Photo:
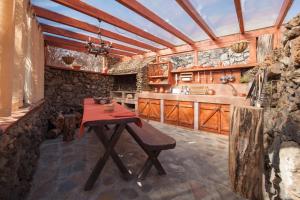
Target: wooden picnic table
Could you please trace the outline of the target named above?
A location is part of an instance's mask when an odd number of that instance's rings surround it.
[[[105,148],[105,151],[103,155],[98,161],[87,181],[84,188],[86,190],[91,190],[94,184],[99,176],[105,165],[110,155],[122,174],[124,179],[126,180],[130,179],[132,175],[130,171],[126,167],[123,163],[114,149],[114,148],[127,124],[132,123],[142,126],[142,123],[139,117],[134,113],[128,110],[122,106],[117,103],[113,103],[114,105],[114,111],[105,111],[105,105],[95,104],[93,98],[84,99],[84,108],[83,117],[80,129],[80,135],[82,136],[84,133],[84,127],[88,126],[94,129],[98,138],[102,143]],[[104,132],[108,125],[112,125],[116,125],[110,138],[108,138]]]

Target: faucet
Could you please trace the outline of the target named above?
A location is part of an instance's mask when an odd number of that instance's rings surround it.
[[[231,83],[227,83],[227,85],[231,86],[232,90],[232,94],[233,96],[237,96],[238,93],[236,89]]]

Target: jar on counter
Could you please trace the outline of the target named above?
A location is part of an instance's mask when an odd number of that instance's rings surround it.
[[[160,87],[159,92],[162,93],[164,92],[164,88],[162,87]]]

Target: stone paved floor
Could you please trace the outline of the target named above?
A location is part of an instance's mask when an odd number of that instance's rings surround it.
[[[75,140],[69,143],[63,143],[61,138],[45,141],[41,146],[41,155],[39,161],[38,168],[35,174],[31,191],[27,199],[32,200],[111,200],[135,199],[146,200],[150,199],[157,200],[167,200],[171,199],[176,200],[229,200],[242,199],[230,191],[227,170],[227,164],[228,138],[225,136],[201,132],[197,132],[156,122],[150,122],[157,128],[176,139],[177,143],[176,149],[162,152],[159,158],[164,167],[167,172],[167,176],[158,176],[153,167],[146,180],[139,185],[135,179],[129,181],[125,181],[119,176],[119,172],[112,160],[109,160],[92,190],[87,192],[82,189],[87,178],[103,150],[102,146],[93,132],[86,133],[83,138]],[[121,153],[120,156],[123,161],[131,171],[136,172],[140,169],[147,156],[127,133],[123,134],[117,145],[117,152]]]

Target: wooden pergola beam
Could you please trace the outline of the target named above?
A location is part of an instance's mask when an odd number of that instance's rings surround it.
[[[73,18],[68,17],[46,9],[36,6],[32,6],[36,15],[36,16],[50,20],[59,23],[74,27],[83,30],[93,33],[98,34],[99,30],[99,27],[90,24]],[[101,34],[104,36],[120,41],[136,46],[146,49],[148,49],[155,52],[159,50],[159,48],[155,47],[139,41],[132,39],[116,33],[109,31],[105,29],[101,29]]]
[[[88,41],[90,38],[91,42],[99,44],[100,40],[97,38],[74,32],[57,27],[52,26],[44,24],[40,24],[43,32],[45,32],[62,36],[66,37],[83,41]],[[120,44],[114,43],[112,44],[112,48],[118,49],[135,53],[139,54],[143,54],[147,52],[137,49],[125,46]],[[111,42],[105,41],[103,41],[107,44],[109,44]]]
[[[292,5],[294,0],[284,0],[283,4],[282,5],[278,16],[274,26],[278,29],[280,28],[288,12],[288,11]]]
[[[110,24],[123,29],[130,32],[140,36],[149,40],[170,48],[172,48],[176,46],[167,41],[153,35],[139,28],[120,19],[103,11],[92,6],[82,1],[78,0],[51,0],[57,3],[65,6],[95,18],[103,21]]]
[[[86,48],[85,47],[85,43],[79,42],[72,40],[62,38],[46,35],[44,35],[44,40],[48,42],[51,41],[49,42],[61,43],[63,45],[73,46],[73,47],[81,49],[85,49],[85,52],[87,52]],[[126,56],[132,56],[137,55],[129,52],[122,51],[114,49],[110,49],[110,51],[112,54],[116,54]]]
[[[116,0],[120,3],[129,9],[140,15],[146,19],[159,26],[163,29],[189,44],[192,45],[194,44],[194,41],[181,32],[173,26],[168,23],[160,17],[150,10],[137,1],[135,0],[129,0],[131,1],[125,0]]]
[[[238,20],[239,23],[240,33],[243,34],[245,33],[244,24],[242,9],[241,5],[241,1],[239,0],[234,0],[235,7]]]
[[[50,46],[58,48],[60,48],[73,51],[81,52],[86,53],[86,49],[85,49],[81,47],[77,47],[65,44],[55,42],[51,41],[45,41],[46,46]],[[122,59],[123,57],[123,56],[115,54],[109,54],[109,57],[114,57]]]
[[[189,0],[176,0],[177,2],[187,13],[203,30],[212,40],[217,40],[217,37],[206,23],[204,20],[197,11],[194,7]]]

